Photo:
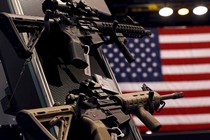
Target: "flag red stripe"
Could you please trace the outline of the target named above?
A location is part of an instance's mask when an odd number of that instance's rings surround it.
[[[205,64],[210,63],[210,57],[205,57],[207,58],[184,58],[170,59],[161,59],[162,66],[163,65],[176,65],[191,64]]]
[[[185,91],[187,90],[182,90],[183,93],[184,91],[184,98],[191,97],[205,97],[210,96],[210,89],[208,90],[193,90]],[[156,91],[161,95],[174,93],[172,92],[178,92],[176,91]],[[123,91],[123,94],[131,93],[131,92],[125,91]],[[132,91],[132,94],[134,92],[140,92],[141,90],[137,91]]]
[[[163,127],[159,130],[162,131],[169,131],[171,129],[175,131],[188,131],[192,130],[190,131],[195,130],[201,130],[210,129],[210,124],[192,124],[188,125],[167,125],[161,126]]]
[[[163,35],[176,34],[194,34],[205,33],[209,33],[210,31],[210,30],[209,26],[196,26],[196,27],[180,28],[159,28],[158,30],[159,34]]]
[[[172,75],[163,75],[163,80],[166,81],[187,81],[191,80],[189,81],[202,80],[209,80],[210,78],[210,73],[205,73],[203,74],[186,74]]]
[[[181,107],[177,108],[164,108],[160,111],[162,112],[157,113],[156,111],[154,114],[159,116],[164,115],[176,115],[191,114],[205,114],[210,112],[210,107],[198,107],[186,108]]]
[[[210,112],[210,107],[203,106],[201,107],[179,107],[177,104],[177,108],[165,108],[159,113],[154,113],[158,116],[166,115],[183,115],[183,120],[184,118],[184,114],[189,115],[193,114],[197,115],[201,114],[199,115],[205,114]],[[176,43],[161,43],[160,45],[160,49],[163,50],[175,50],[190,49],[196,49],[194,50],[199,49],[210,48],[210,39],[204,42],[200,42]],[[204,27],[204,26],[200,27],[189,27],[182,29],[184,28],[173,28],[169,29],[163,28],[159,29],[159,33],[162,35],[178,35],[183,35],[192,34],[196,35],[197,34],[210,33],[210,29],[209,26]],[[181,59],[177,58],[171,59],[162,59],[161,61],[162,65],[176,65],[197,64],[209,64],[210,62],[210,58],[208,57],[201,57],[197,58],[187,58]],[[198,74],[194,74],[172,75],[165,75],[163,76],[163,80],[168,82],[173,81],[186,81],[205,80],[209,80],[210,76],[210,73],[206,72],[206,73]],[[159,130],[162,131],[181,131],[200,130],[210,129],[210,125],[209,123],[203,124],[193,124],[193,121],[192,124],[180,125],[181,124],[173,125],[165,125]],[[185,98],[192,97],[201,97],[210,96],[210,89],[208,90],[202,90],[197,89],[199,90],[189,91],[183,91],[185,95]],[[166,91],[162,91],[164,92],[159,91],[159,93],[164,94],[168,94],[172,92]],[[145,127],[140,127],[140,131],[144,131],[149,130]],[[186,122],[187,124],[187,120],[186,118]],[[189,40],[190,42],[190,37]]]
[[[162,50],[166,50],[166,49],[168,50],[175,49],[179,50],[177,49],[195,49],[206,48],[210,48],[210,43],[208,42],[201,42],[197,43],[199,42],[196,42],[192,43],[161,43],[160,48]]]
[[[162,125],[162,126],[159,131],[166,132],[167,132],[171,130],[178,131],[188,131],[199,130],[203,130],[210,129],[210,124],[194,124],[186,125],[188,124],[184,125],[180,125],[181,124],[177,125]],[[148,128],[145,126],[138,126],[140,132],[144,133],[144,132],[148,131]]]

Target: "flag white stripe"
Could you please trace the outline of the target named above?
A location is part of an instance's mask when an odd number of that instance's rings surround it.
[[[201,48],[199,49],[190,49],[174,50],[161,50],[160,53],[162,59],[166,59],[179,58],[179,59],[182,58],[201,58],[210,57],[210,49],[208,48]],[[199,48],[199,46],[197,47]],[[210,39],[209,40],[210,42]]]
[[[210,73],[210,64],[193,64],[191,65],[166,65],[168,66],[164,65],[162,67],[162,71],[163,75],[165,74],[169,75],[180,74],[195,74]]]
[[[181,124],[185,125],[190,124],[205,124],[210,123],[210,114],[190,114],[188,115],[163,115],[159,116],[155,115],[154,117],[163,125],[177,125]],[[143,126],[144,124],[135,116],[133,116],[133,119],[136,125],[139,126]]]
[[[183,108],[199,107],[210,107],[210,97],[192,97],[188,98],[183,98],[175,100],[171,99],[172,100],[168,100],[164,101],[166,102],[166,104],[164,108],[178,108],[185,107]]]
[[[200,34],[178,34],[174,35],[168,34],[160,35],[159,38],[159,42],[162,43],[187,43],[202,42],[209,42],[210,40],[210,33],[202,33]]]
[[[120,82],[119,85],[122,91],[128,91],[126,92],[133,91],[141,91],[141,87],[143,83],[147,84],[150,88],[156,91],[168,91],[170,89],[172,91],[176,91],[193,90],[210,90],[210,80],[204,80],[200,81],[188,81],[170,82]]]

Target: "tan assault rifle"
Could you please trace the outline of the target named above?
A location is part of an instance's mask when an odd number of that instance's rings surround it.
[[[135,114],[150,130],[155,131],[159,130],[161,126],[160,122],[152,115],[154,111],[159,112],[161,111],[165,104],[164,100],[169,99],[174,99],[183,97],[185,95],[181,92],[177,92],[161,96],[156,92],[153,91],[144,84],[142,88],[143,91],[125,94],[119,94],[111,95],[107,94],[107,90],[105,90],[97,83],[92,80],[88,80],[80,84],[80,89],[76,91],[72,91],[67,97],[67,105],[44,108],[37,109],[25,110],[20,111],[17,115],[17,121],[23,130],[26,137],[30,139],[49,140],[85,139],[102,140],[119,140],[124,137],[126,137],[125,133],[120,129],[124,124],[130,120],[129,114]]]

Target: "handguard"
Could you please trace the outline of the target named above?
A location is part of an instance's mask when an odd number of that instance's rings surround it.
[[[165,106],[161,106],[162,104],[165,105],[165,102],[162,100],[171,99],[181,98],[184,96],[183,92],[176,92],[174,93],[161,96],[156,92],[152,91],[144,91],[140,92],[137,92],[125,94],[115,95],[110,98],[114,100],[115,100],[121,104],[124,111],[125,112],[128,114],[135,114],[150,130],[155,131],[159,130],[161,126],[160,122],[153,116],[152,115],[154,111],[158,112]],[[149,97],[151,93],[153,96],[150,101]],[[152,103],[152,107],[150,107],[151,105]]]

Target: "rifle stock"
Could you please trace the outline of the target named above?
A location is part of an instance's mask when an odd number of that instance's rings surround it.
[[[24,134],[27,139],[32,140],[38,139],[41,140],[67,140],[68,134],[73,116],[74,112],[72,106],[68,105],[62,105],[64,106],[60,106],[41,108],[35,109],[21,110],[16,116],[17,123],[19,124],[24,131]],[[58,138],[54,135],[53,135],[52,128],[57,125],[60,129],[59,128]]]

